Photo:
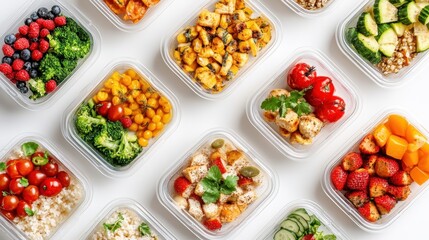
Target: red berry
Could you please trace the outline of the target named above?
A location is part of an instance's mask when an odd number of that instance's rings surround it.
[[[132,124],[132,120],[128,117],[123,117],[120,119],[120,123],[121,122],[123,127],[125,128],[129,128]]]
[[[24,36],[22,34],[18,33],[16,33],[15,36],[17,39],[21,38]]]
[[[15,72],[12,72],[8,74],[5,74],[7,78],[11,80],[12,83],[13,81],[14,85],[17,81],[15,78]]]
[[[32,42],[30,45],[29,49],[31,50],[29,51],[33,51],[37,49],[38,49],[39,45],[39,43],[37,42]]]
[[[40,31],[40,34],[39,34],[41,38],[44,38],[51,33],[50,32],[48,29],[44,28]]]
[[[216,230],[221,228],[222,227],[222,223],[217,219],[209,219],[203,222],[204,226],[206,226],[207,229],[212,230]]]
[[[29,48],[30,44],[28,40],[29,39],[24,38],[20,38],[15,41],[14,46],[15,50],[22,50],[28,48]]]
[[[2,48],[3,53],[5,56],[12,57],[12,55],[13,55],[15,51],[14,50],[10,45],[4,44]]]
[[[16,71],[18,71],[22,69],[24,65],[24,61],[20,59],[15,59],[12,64],[12,69]]]
[[[25,70],[21,69],[23,70],[19,70],[15,75],[15,78],[20,81],[28,81],[30,78],[29,73]]]
[[[50,46],[48,41],[47,41],[43,39],[42,38],[39,42],[39,49],[42,53],[46,53],[49,49]]]
[[[29,27],[28,36],[28,37],[33,38],[37,38],[39,36],[40,28],[39,24],[35,22],[32,22]]]
[[[174,188],[177,194],[182,195],[188,188],[191,184],[191,182],[186,178],[182,176],[177,178],[174,183]]]
[[[55,17],[54,21],[56,26],[62,26],[66,25],[66,20],[65,16],[57,16],[59,17]]]
[[[1,72],[6,75],[10,74],[14,71],[12,71],[12,67],[9,64],[5,63],[1,63],[3,64],[0,64],[0,72]]]
[[[54,80],[48,80],[50,81],[46,82],[45,86],[47,94],[48,93],[52,92],[56,89],[57,85],[56,81]]]
[[[342,165],[337,165],[331,172],[330,177],[331,181],[335,188],[336,189],[340,191],[343,190],[346,183],[348,174],[347,173],[341,166]]]
[[[42,26],[50,31],[53,31],[55,28],[55,24],[53,20],[46,20],[44,21]]]
[[[26,25],[22,25],[24,26],[20,26],[18,30],[21,35],[27,35],[28,33],[29,27]]]
[[[37,50],[34,50],[31,55],[31,58],[35,61],[40,61],[38,60],[42,59],[43,55],[41,51]]]
[[[43,26],[43,24],[45,20],[42,18],[38,18],[36,21],[37,24],[39,24],[39,26]]]

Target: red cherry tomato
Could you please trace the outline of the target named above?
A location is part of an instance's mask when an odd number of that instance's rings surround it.
[[[328,100],[323,103],[319,108],[317,108],[315,113],[317,117],[323,121],[328,122],[335,122],[339,120],[344,114],[346,105],[343,99],[339,97],[335,96],[333,96]]]
[[[7,211],[11,211],[15,210],[18,204],[19,200],[17,196],[13,195],[6,195],[8,196],[4,196],[1,203],[1,208]]]
[[[17,178],[22,177],[17,168],[17,161],[19,161],[19,159],[15,159],[17,160],[11,160],[7,161],[6,166],[7,166],[6,171],[6,172],[10,177],[11,178]]]
[[[24,217],[28,215],[26,209],[29,210],[31,210],[31,207],[26,201],[22,200],[20,201],[19,202],[16,208],[16,210],[17,216],[22,217]]]
[[[55,196],[60,193],[62,189],[62,185],[60,181],[58,179],[54,178],[48,178],[44,180],[40,186],[39,189],[40,194],[45,196],[50,197]]]
[[[297,63],[289,72],[287,78],[287,82],[290,88],[294,89],[295,90],[302,90],[310,86],[314,81],[314,79],[317,75],[315,69],[315,67],[312,67],[305,63]]]
[[[47,178],[46,174],[42,172],[39,170],[33,170],[27,177],[30,185],[32,185],[39,186],[43,180],[45,180]]]
[[[324,101],[328,100],[332,97],[335,90],[335,88],[330,78],[325,76],[318,76],[320,77],[316,77],[311,89],[310,90],[306,92],[305,98],[312,106],[316,107],[322,105]]]
[[[64,188],[68,187],[70,184],[70,177],[68,173],[64,171],[60,171],[60,173],[59,171],[56,177],[60,182]]]
[[[16,213],[13,211],[8,211],[1,209],[1,211],[0,211],[4,217],[5,216],[8,219],[12,221],[14,221],[12,220],[16,217]]]
[[[22,176],[26,176],[27,175],[34,169],[34,165],[33,164],[30,160],[26,159],[21,159],[17,161],[16,166],[18,171]]]
[[[49,177],[54,177],[58,172],[58,164],[54,162],[50,161],[50,162],[46,164],[41,167],[41,171],[47,175]]]
[[[9,189],[9,184],[11,179],[10,178],[6,173],[2,173],[1,175],[0,173],[0,195],[2,191],[8,191]]]
[[[30,185],[24,189],[21,195],[23,199],[27,202],[31,204],[39,198],[39,190],[37,186],[33,185]]]
[[[28,183],[25,178],[15,178],[11,180],[9,185],[9,189],[11,193],[17,195],[21,194],[24,189],[27,185]],[[26,184],[22,184],[25,182],[26,182]]]
[[[117,121],[121,119],[124,115],[124,111],[122,106],[118,105],[115,105],[110,108],[108,112],[108,119],[111,121]]]
[[[105,102],[101,102],[96,105],[97,113],[102,116],[106,117],[108,114],[109,110],[112,106],[112,104],[113,103],[109,102],[103,101]]]

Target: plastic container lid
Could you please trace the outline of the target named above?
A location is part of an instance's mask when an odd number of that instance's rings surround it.
[[[29,98],[31,91],[26,94],[22,94],[16,87],[4,74],[0,74],[0,87],[21,106],[29,110],[35,111],[47,108],[58,100],[59,97],[65,94],[67,89],[71,86],[70,82],[74,81],[99,55],[101,43],[101,37],[99,32],[89,19],[67,1],[53,0],[33,0],[29,3],[26,3],[27,7],[18,18],[14,18],[11,25],[6,32],[2,35],[1,39],[4,39],[5,36],[12,33],[17,33],[19,26],[23,25],[25,19],[30,17],[31,13],[42,7],[50,7],[54,5],[60,6],[63,14],[74,19],[78,23],[89,33],[92,43],[91,49],[85,58],[79,60],[77,66],[67,78],[57,87],[56,91],[34,101]]]
[[[157,191],[157,195],[160,202],[165,207],[183,224],[200,239],[217,239],[222,238],[226,239],[231,238],[234,234],[238,233],[240,229],[268,205],[278,190],[278,175],[262,162],[261,159],[249,145],[235,133],[230,130],[218,129],[211,129],[205,133],[201,140],[192,148],[183,155],[177,163],[168,170],[159,181]],[[174,187],[174,182],[181,172],[184,167],[188,166],[188,159],[197,151],[217,138],[222,138],[231,141],[233,145],[242,151],[248,158],[251,163],[259,168],[264,177],[262,184],[255,189],[257,193],[258,198],[246,208],[246,210],[234,221],[225,225],[218,231],[210,231],[200,222],[193,217],[186,211],[177,206],[173,199]]]
[[[340,49],[351,61],[379,86],[388,88],[399,87],[413,79],[419,71],[423,69],[423,63],[426,62],[429,56],[428,51],[420,53],[412,60],[409,66],[403,68],[396,74],[383,75],[381,71],[373,64],[361,57],[346,39],[346,30],[351,27],[356,27],[357,21],[361,13],[374,5],[375,0],[367,0],[360,4],[359,6],[346,16],[349,16],[337,26],[336,37],[337,43]]]
[[[105,67],[96,80],[88,84],[83,90],[81,95],[77,97],[75,101],[71,103],[64,113],[61,128],[63,134],[68,142],[88,159],[93,166],[106,176],[111,178],[122,177],[128,177],[136,172],[143,162],[147,162],[143,160],[149,158],[151,152],[169,136],[177,127],[180,121],[179,101],[173,93],[163,85],[161,81],[152,73],[140,63],[136,60],[125,58],[113,60],[112,63]],[[76,112],[82,103],[90,99],[102,88],[105,81],[111,76],[113,72],[118,71],[122,72],[130,68],[133,69],[142,77],[157,91],[168,99],[172,106],[172,120],[165,127],[163,132],[155,138],[149,141],[149,145],[129,164],[123,167],[114,167],[107,162],[98,151],[84,141],[78,134],[74,124]]]
[[[231,94],[233,88],[238,85],[239,82],[243,82],[250,71],[253,68],[264,59],[268,57],[276,49],[277,49],[281,41],[282,35],[282,30],[280,21],[259,1],[253,0],[246,0],[245,2],[248,7],[254,11],[254,15],[260,15],[265,17],[270,23],[272,27],[271,35],[272,35],[271,41],[259,52],[257,57],[249,57],[249,60],[244,67],[239,70],[232,80],[227,83],[223,90],[219,93],[214,94],[204,89],[193,79],[191,75],[185,73],[183,69],[175,62],[173,54],[177,46],[176,37],[187,27],[195,24],[201,10],[206,9],[213,9],[215,4],[219,0],[206,0],[198,9],[188,16],[186,20],[177,26],[172,29],[175,29],[166,35],[161,44],[161,56],[167,65],[178,77],[184,81],[186,85],[192,89],[197,95],[205,99],[214,100],[224,98],[230,94]]]
[[[307,160],[325,146],[336,135],[340,133],[352,119],[355,119],[360,111],[360,97],[357,93],[354,85],[342,71],[337,67],[322,53],[316,50],[308,48],[299,48],[281,66],[278,72],[273,75],[259,91],[250,98],[247,105],[247,116],[254,127],[285,156],[292,160],[299,161]],[[331,78],[335,87],[335,95],[342,97],[346,104],[346,112],[339,121],[325,125],[317,136],[313,139],[313,143],[309,145],[292,144],[278,133],[278,127],[271,123],[266,122],[263,116],[264,111],[260,108],[261,104],[271,91],[276,88],[283,88],[287,87],[286,77],[289,70],[298,62],[303,62],[316,67],[317,76],[327,76]]]
[[[138,23],[134,24],[132,21],[128,21],[124,20],[118,15],[113,12],[107,5],[103,0],[89,0],[109,21],[119,29],[125,32],[131,32],[140,31],[144,29],[152,23],[158,16],[162,14],[173,1],[174,0],[161,0],[155,5],[149,8],[142,19]]]
[[[334,234],[338,240],[342,239],[344,240],[349,239],[342,229],[335,225],[333,221],[325,211],[316,203],[312,201],[305,199],[299,199],[293,201],[289,203],[280,210],[278,212],[269,222],[263,229],[264,229],[257,239],[265,239],[263,240],[273,239],[274,234],[278,231],[283,220],[284,220],[295,210],[299,208],[304,208],[310,215],[314,215],[320,220],[322,224],[319,230],[323,232],[324,235],[329,234]]]
[[[410,185],[411,193],[405,201],[399,201],[389,214],[385,215],[379,220],[375,222],[370,222],[363,218],[349,200],[339,191],[335,190],[330,180],[330,174],[333,168],[340,163],[344,155],[351,151],[358,151],[359,142],[378,125],[385,122],[390,114],[398,114],[405,117],[408,121],[411,124],[423,134],[427,137],[429,136],[429,132],[424,128],[404,111],[397,108],[391,108],[377,114],[362,130],[358,130],[355,136],[350,139],[344,146],[345,146],[333,159],[327,166],[324,173],[322,183],[322,187],[324,191],[333,202],[347,215],[362,229],[369,232],[374,232],[383,230],[389,226],[398,218],[417,200],[428,188],[429,184],[428,180],[424,185],[420,186],[414,182]]]
[[[149,227],[152,233],[154,233],[161,239],[176,239],[172,233],[167,229],[153,216],[142,206],[134,200],[126,198],[121,198],[112,201],[104,208],[93,222],[95,222],[81,238],[82,239],[92,239],[91,237],[94,233],[100,229],[103,229],[103,223],[116,211],[120,209],[126,209],[131,211],[137,214],[142,220],[142,222],[146,223]]]
[[[316,17],[320,17],[320,16],[325,14],[333,9],[332,5],[335,5],[336,0],[328,0],[328,1],[325,6],[319,9],[315,10],[310,10],[303,8],[299,3],[298,5],[297,0],[280,0],[296,13],[301,16],[309,18]]]
[[[40,148],[46,149],[51,155],[55,157],[60,169],[68,173],[72,180],[76,181],[81,191],[81,199],[74,207],[69,214],[52,232],[46,239],[59,239],[67,233],[67,226],[73,222],[68,220],[73,218],[75,216],[79,216],[88,206],[92,198],[92,190],[85,176],[66,158],[59,151],[52,143],[35,133],[24,133],[26,134],[21,134],[11,141],[11,143],[0,152],[0,161],[4,161],[8,159],[8,157],[17,151],[21,151],[21,145],[26,142],[34,142],[38,144]],[[0,226],[12,239],[31,239],[11,221],[7,219],[2,215],[0,215]]]

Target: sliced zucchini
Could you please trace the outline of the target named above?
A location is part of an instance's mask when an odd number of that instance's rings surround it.
[[[396,23],[391,23],[391,26],[395,32],[398,37],[404,36],[403,35],[406,29],[406,26],[400,22],[394,22]]]
[[[398,10],[394,5],[389,2],[389,0],[376,0],[374,6],[374,15],[375,19],[378,24],[394,22],[398,20],[398,15],[397,17]]]
[[[429,23],[429,5],[427,6],[425,6],[421,11],[418,18],[419,22],[425,25]]]
[[[346,39],[349,43],[353,43],[357,37],[358,32],[357,32],[356,28],[349,28],[348,30],[347,28],[346,35]]]
[[[412,1],[404,5],[400,8],[398,13],[399,19],[399,21],[406,25],[412,24],[413,23],[417,21],[420,11],[420,9],[419,9],[414,1]]]
[[[416,48],[417,52],[421,52],[425,51],[429,49],[429,29],[424,25],[419,22],[415,22],[417,23],[414,23],[414,33],[416,37]]]
[[[293,213],[301,216],[302,217],[308,222],[310,221],[310,216],[304,208],[298,208],[300,209],[296,209]]]
[[[274,240],[297,240],[297,237],[291,232],[285,229],[280,229],[280,230],[276,232],[274,236]]]
[[[367,12],[363,12],[359,18],[357,24],[357,28],[358,32],[363,34],[366,36],[376,36],[378,33],[378,28],[376,23],[371,14]]]
[[[298,224],[296,222],[289,219],[286,220],[285,220],[281,223],[280,227],[287,230],[291,231],[292,232],[296,234],[294,235],[298,235],[299,231],[300,233],[300,228]]]
[[[408,0],[389,0],[391,4],[392,3],[395,7],[399,7],[408,2],[410,1]]]

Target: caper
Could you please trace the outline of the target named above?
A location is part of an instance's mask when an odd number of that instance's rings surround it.
[[[222,139],[216,139],[216,140],[212,142],[211,147],[215,149],[221,148],[224,144],[224,140]]]
[[[241,168],[239,172],[241,172],[239,173],[245,177],[250,177],[248,178],[256,177],[260,172],[258,168],[252,166],[249,166]]]

